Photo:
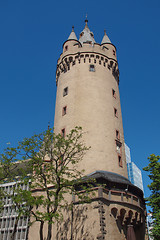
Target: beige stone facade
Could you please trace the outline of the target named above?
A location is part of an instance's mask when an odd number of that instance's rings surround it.
[[[95,186],[90,190],[95,193],[90,203],[81,204],[77,198],[73,196],[69,196],[69,201],[73,203],[73,209],[66,209],[64,212],[64,219],[58,222],[53,225],[53,234],[52,239],[61,240],[101,240],[105,239],[110,240],[129,240],[127,233],[132,230],[136,240],[142,240],[147,239],[145,231],[145,205],[142,191],[130,183],[127,176],[127,171],[124,147],[124,139],[119,90],[119,73],[115,47],[110,41],[105,33],[102,44],[95,43],[93,33],[89,30],[86,19],[86,25],[80,36],[79,42],[76,37],[74,31],[70,34],[69,38],[63,45],[63,51],[58,60],[56,75],[57,92],[55,114],[54,128],[56,133],[60,133],[65,136],[72,129],[76,126],[81,126],[84,132],[83,139],[86,145],[91,147],[78,167],[85,170],[85,174],[96,179]],[[39,224],[35,223],[30,229],[29,234],[29,240],[39,240],[38,234]]]
[[[76,126],[82,126],[84,133],[84,140],[87,146],[91,146],[90,150],[84,158],[80,167],[80,168],[84,168],[87,174],[97,170],[105,170],[118,173],[126,177],[127,177],[127,172],[124,148],[124,140],[120,102],[119,89],[118,85],[119,81],[119,74],[115,48],[111,43],[101,44],[84,43],[83,46],[77,40],[67,40],[63,46],[63,52],[58,60],[57,71],[57,91],[55,117],[54,127],[56,133],[58,133],[65,129],[66,134]],[[68,92],[66,96],[62,96],[65,88],[68,88]],[[63,108],[66,107],[66,114],[63,116]]]

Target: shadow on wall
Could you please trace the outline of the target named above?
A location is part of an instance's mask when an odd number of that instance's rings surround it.
[[[88,230],[90,229],[86,229],[86,222],[88,219],[88,207],[86,203],[83,207],[83,205],[79,205],[75,206],[74,207],[71,211],[71,209],[66,209],[64,215],[64,220],[61,221],[63,222],[58,222],[57,225],[57,231],[56,240],[83,240],[92,240],[96,239],[92,236],[90,231]]]

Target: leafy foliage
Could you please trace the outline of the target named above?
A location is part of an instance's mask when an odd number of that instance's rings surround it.
[[[15,177],[18,173],[17,183],[11,197],[14,204],[18,209],[18,218],[23,214],[32,216],[33,221],[40,221],[40,239],[43,240],[43,231],[44,223],[47,222],[48,226],[47,240],[50,240],[52,235],[52,224],[57,220],[63,217],[63,208],[65,208],[72,205],[72,202],[66,200],[66,196],[70,194],[74,194],[78,196],[81,201],[89,201],[89,197],[86,195],[87,190],[86,186],[83,194],[76,190],[76,186],[81,183],[81,180],[83,176],[83,171],[78,170],[77,165],[82,159],[88,148],[84,144],[82,140],[82,130],[80,127],[76,127],[64,138],[59,134],[55,134],[51,128],[41,134],[35,135],[30,138],[26,138],[20,142],[17,148],[7,148],[1,156],[1,182],[7,177],[8,181],[15,180]],[[28,190],[24,190],[20,187],[22,183],[31,185]],[[17,159],[19,163],[17,166]],[[23,204],[25,201],[25,208]]]
[[[148,186],[151,191],[151,195],[146,199],[147,201],[147,205],[150,206],[151,206],[152,210],[153,226],[152,230],[151,230],[153,238],[156,240],[159,240],[160,238],[160,156],[156,156],[153,154],[148,158],[149,160],[149,165],[142,169],[149,172],[149,176],[151,180],[152,181],[150,185],[148,185]]]

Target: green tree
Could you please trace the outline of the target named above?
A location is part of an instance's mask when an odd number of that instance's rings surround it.
[[[85,146],[84,142],[82,140],[82,130],[80,127],[76,127],[64,138],[59,134],[55,134],[51,128],[41,134],[35,135],[30,138],[26,138],[22,141],[21,141],[16,149],[8,148],[9,156],[14,156],[14,160],[24,160],[28,159],[26,162],[26,169],[24,168],[19,171],[21,176],[18,178],[18,182],[28,184],[30,181],[30,187],[27,191],[22,189],[20,183],[14,190],[11,196],[14,204],[18,209],[18,215],[17,222],[21,214],[30,215],[33,221],[40,221],[40,230],[39,228],[40,239],[43,240],[44,238],[43,232],[44,228],[44,223],[47,223],[47,240],[50,240],[52,236],[52,226],[55,221],[63,217],[63,209],[73,204],[65,199],[66,194],[75,194],[83,201],[89,201],[87,194],[79,194],[75,186],[82,183],[81,182],[84,172],[78,170],[77,165],[82,159],[84,155],[89,148]],[[2,164],[7,158],[7,154],[2,154]],[[22,202],[26,203],[26,208],[22,207]],[[16,230],[16,226],[12,238],[13,240]],[[28,177],[28,172],[32,173]],[[13,167],[15,163],[8,161],[13,163]]]
[[[148,166],[142,169],[150,173],[148,175],[151,180],[151,184],[148,185],[148,186],[151,191],[151,195],[147,198],[146,197],[147,202],[147,205],[151,207],[152,209],[153,227],[151,230],[151,235],[153,236],[154,240],[159,240],[160,238],[160,156],[156,156],[153,154],[148,158],[149,160],[149,162]]]

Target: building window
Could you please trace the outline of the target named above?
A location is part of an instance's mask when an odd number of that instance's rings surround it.
[[[113,50],[113,54],[115,57],[116,53],[115,50]]]
[[[119,118],[118,117],[118,113],[116,108],[114,108],[114,113],[115,117]]]
[[[118,163],[120,167],[123,167],[122,160],[122,158],[119,154],[118,157]]]
[[[116,97],[116,93],[114,89],[112,89],[112,95],[115,99]]]
[[[115,139],[116,145],[116,152],[119,153],[117,154],[121,156],[122,152],[122,143],[117,139],[116,141]]]
[[[68,95],[68,87],[67,87],[63,89],[63,97],[67,95]]]
[[[95,72],[95,66],[94,65],[90,65],[89,67],[89,71],[94,72]]]
[[[62,116],[66,115],[67,111],[67,106],[64,106],[62,110]]]
[[[116,139],[119,140],[120,140],[120,134],[118,130],[116,130]]]
[[[64,51],[66,52],[68,49],[68,45],[66,45]]]
[[[61,136],[64,137],[65,137],[66,133],[66,131],[64,127],[61,131]]]

